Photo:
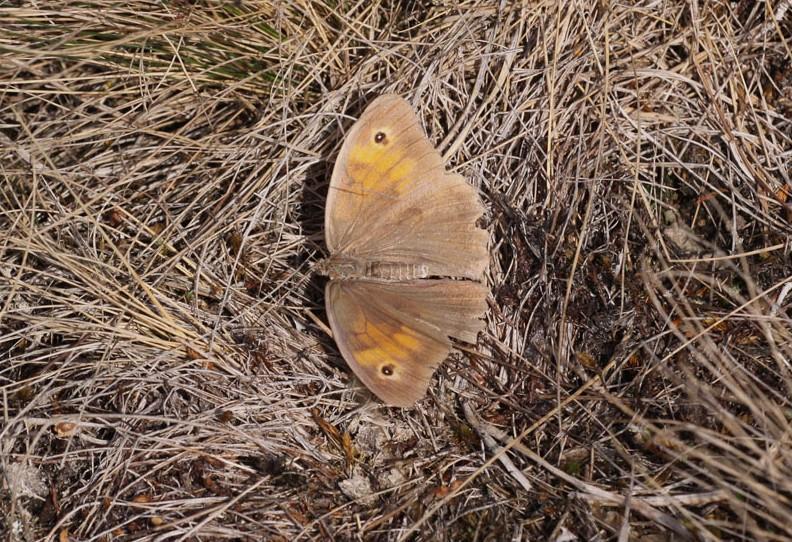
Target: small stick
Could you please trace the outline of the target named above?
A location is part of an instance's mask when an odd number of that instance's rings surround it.
[[[526,491],[532,491],[532,485],[519,468],[516,467],[506,453],[500,453],[503,449],[489,434],[481,424],[481,422],[473,411],[468,402],[463,403],[463,409],[467,421],[481,436],[485,444],[493,454],[497,455],[498,459],[508,471]]]

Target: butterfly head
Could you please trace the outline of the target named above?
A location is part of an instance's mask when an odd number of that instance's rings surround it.
[[[327,276],[332,280],[353,278],[358,277],[364,274],[364,264],[360,261],[356,259],[332,255],[328,258],[322,259],[313,266],[313,271],[322,276]]]

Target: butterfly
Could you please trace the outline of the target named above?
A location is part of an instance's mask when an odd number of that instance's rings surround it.
[[[473,343],[482,327],[488,289],[481,281],[488,264],[487,232],[475,224],[485,211],[476,191],[462,176],[446,172],[441,156],[426,136],[412,107],[398,95],[383,95],[374,100],[351,128],[339,152],[331,178],[325,214],[325,237],[330,256],[316,264],[315,271],[330,278],[325,287],[325,302],[330,325],[339,350],[357,377],[387,405],[409,407],[425,395],[434,371],[451,351],[450,337]]]

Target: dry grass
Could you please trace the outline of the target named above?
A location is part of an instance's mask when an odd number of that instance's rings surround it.
[[[639,540],[789,540],[792,511],[792,358],[790,234],[792,214],[792,4],[788,1],[506,2],[415,2],[139,1],[13,1],[0,3],[0,461],[0,534],[13,541],[66,537],[72,540],[372,540]],[[322,254],[322,218],[329,171],[344,134],[365,104],[386,90],[408,95],[451,165],[482,190],[491,238],[491,308],[477,348],[458,350],[436,375],[428,397],[413,410],[385,409],[355,383],[325,331],[321,285],[309,268]]]

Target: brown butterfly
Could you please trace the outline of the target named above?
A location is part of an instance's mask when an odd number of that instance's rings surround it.
[[[486,309],[487,288],[480,283],[488,262],[487,233],[475,225],[484,210],[476,191],[462,176],[446,172],[441,156],[428,139],[409,103],[396,95],[383,95],[371,103],[349,132],[336,161],[327,198],[324,233],[331,256],[316,265],[317,272],[330,277],[325,290],[327,312],[336,343],[357,377],[386,404],[410,407],[425,394],[435,368],[445,359],[451,349],[450,337],[473,343],[484,324],[481,318]]]

